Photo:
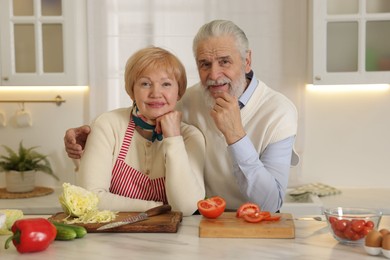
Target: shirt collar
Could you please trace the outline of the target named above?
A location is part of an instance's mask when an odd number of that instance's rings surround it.
[[[254,92],[258,84],[256,83],[258,83],[253,71],[251,70],[246,76],[247,79],[250,79],[250,82],[247,88],[244,92],[239,98],[239,104],[240,108],[243,108],[248,102],[250,98]]]

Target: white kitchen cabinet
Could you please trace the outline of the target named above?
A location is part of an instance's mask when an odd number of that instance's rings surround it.
[[[0,8],[1,68],[0,72],[1,80],[0,85],[13,86],[46,86],[87,85],[86,4],[86,0],[0,0]]]
[[[312,52],[312,83],[317,85],[340,84],[371,84],[390,83],[390,0],[312,0]]]

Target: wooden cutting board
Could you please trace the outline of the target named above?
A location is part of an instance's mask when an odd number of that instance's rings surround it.
[[[237,218],[235,212],[224,212],[221,216],[215,219],[209,219],[202,217],[199,228],[199,237],[218,238],[295,238],[295,226],[291,214],[284,213],[274,214],[275,215],[281,215],[281,219],[278,221],[264,221],[257,223],[250,223],[241,218]]]
[[[96,230],[101,226],[109,223],[76,224],[85,227],[89,233],[101,233],[105,232],[122,233],[177,233],[179,225],[182,220],[182,212],[171,211],[166,213],[159,215],[151,217],[146,220],[130,224],[114,228],[105,230]],[[119,212],[114,222],[119,221],[131,216],[139,214],[135,212]],[[59,212],[47,219],[60,222],[63,222],[63,219],[67,216],[64,212]]]

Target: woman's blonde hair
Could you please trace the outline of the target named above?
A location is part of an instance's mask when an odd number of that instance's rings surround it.
[[[180,60],[176,56],[170,52],[164,49],[157,47],[151,46],[139,50],[132,55],[128,60],[126,64],[125,71],[125,85],[126,91],[130,97],[134,100],[134,86],[135,82],[139,79],[144,72],[148,70],[161,69],[165,69],[169,76],[173,75],[178,84],[179,89],[178,91],[179,99],[183,96],[186,90],[187,82],[186,72],[184,67]]]

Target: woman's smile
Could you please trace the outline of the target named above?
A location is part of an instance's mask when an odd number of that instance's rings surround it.
[[[146,102],[146,104],[148,107],[157,109],[161,108],[165,106],[165,102]]]

